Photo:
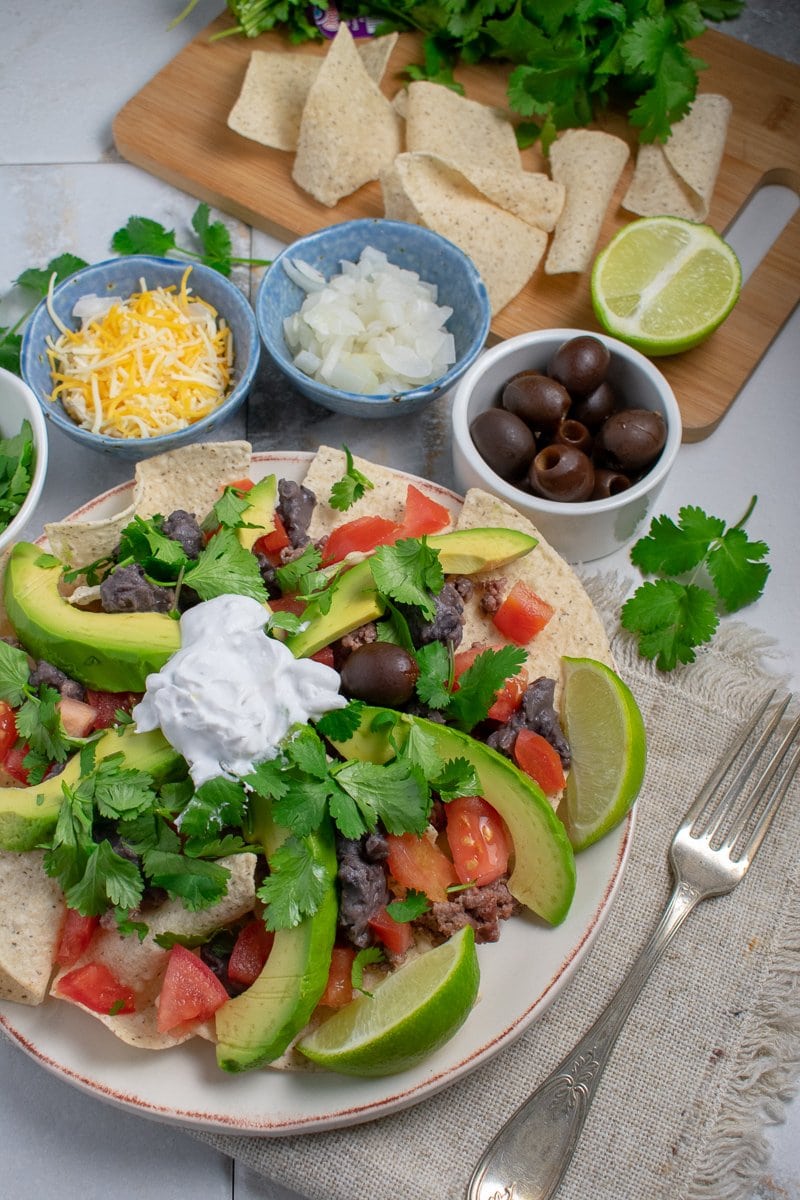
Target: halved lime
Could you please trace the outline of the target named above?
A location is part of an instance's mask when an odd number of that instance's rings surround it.
[[[652,357],[682,352],[702,342],[720,325],[736,303],[741,290],[741,267],[733,250],[712,227],[668,215],[636,219],[619,231],[595,260],[591,281],[592,300],[596,316],[607,332]]]
[[[384,979],[376,988],[372,996],[362,995],[341,1009],[296,1044],[297,1048],[312,1061],[326,1068],[350,1075],[379,1076],[392,1074],[409,1068],[451,1038],[466,1019],[477,997],[480,976],[472,926],[465,926],[445,943],[412,959]]]
[[[599,839],[622,820],[638,796],[644,777],[646,758],[646,736],[641,712],[629,688],[617,674],[603,663],[587,658],[563,658],[564,684],[562,703],[562,717],[572,759],[562,805],[567,831],[575,851],[583,849]]]

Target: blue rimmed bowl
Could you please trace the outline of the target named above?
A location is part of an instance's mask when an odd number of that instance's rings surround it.
[[[295,241],[278,255],[260,283],[255,306],[258,327],[267,353],[294,388],[310,400],[330,410],[350,416],[372,418],[401,417],[418,411],[454,386],[478,356],[486,341],[492,316],[484,283],[470,258],[453,243],[433,231],[415,225],[379,218],[367,218],[336,224]],[[366,395],[341,390],[316,381],[295,366],[284,338],[284,320],[299,309],[307,293],[283,270],[284,259],[300,259],[328,278],[340,272],[342,260],[357,261],[367,245],[384,252],[391,263],[417,273],[423,281],[437,285],[437,304],[454,309],[446,327],[455,340],[456,361],[445,375],[433,382],[398,394]]]
[[[61,332],[53,318],[47,301],[40,302],[25,327],[21,353],[21,369],[24,380],[36,395],[46,420],[82,445],[126,459],[135,460],[162,453],[192,442],[206,440],[211,432],[240,408],[250,391],[259,361],[261,346],[254,313],[246,297],[234,283],[217,271],[202,264],[151,256],[133,255],[100,262],[77,271],[54,289],[51,309],[68,328],[78,327],[72,311],[77,300],[89,294],[126,297],[139,290],[142,278],[148,288],[179,286],[187,267],[191,265],[189,284],[193,295],[213,306],[232,331],[234,352],[232,386],[220,404],[204,418],[180,430],[148,438],[125,438],[102,435],[80,427],[68,415],[60,401],[50,399],[53,387],[46,347],[48,337],[57,339]]]

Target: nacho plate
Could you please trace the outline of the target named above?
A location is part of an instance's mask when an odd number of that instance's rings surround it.
[[[258,1071],[230,1078],[217,1069],[213,1046],[199,1039],[157,1054],[136,1050],[114,1038],[72,1005],[50,1000],[38,1008],[0,1002],[0,1028],[45,1068],[86,1091],[143,1115],[189,1127],[265,1135],[279,1135],[346,1126],[404,1108],[451,1084],[513,1040],[546,1009],[587,954],[607,914],[624,869],[634,827],[631,814],[619,828],[579,856],[577,892],[566,920],[554,929],[521,915],[506,924],[500,942],[478,947],[482,978],[480,999],[467,1022],[451,1041],[410,1072],[381,1079],[352,1079],[331,1073]],[[254,455],[250,476],[255,480],[272,473],[302,481],[313,455],[264,453]],[[106,492],[73,514],[85,520],[111,517],[132,503],[131,483]],[[397,473],[400,479],[419,483],[456,514],[461,500],[447,489]]]

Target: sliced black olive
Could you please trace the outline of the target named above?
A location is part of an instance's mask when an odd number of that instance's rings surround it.
[[[528,481],[533,492],[541,497],[555,501],[574,502],[586,500],[591,497],[594,485],[594,467],[587,455],[573,446],[552,443],[540,451],[533,460],[528,475]]]
[[[596,389],[604,381],[610,361],[610,352],[605,344],[597,338],[587,335],[581,335],[565,342],[557,349],[549,366],[548,374],[562,384],[572,396],[586,396]]]
[[[553,437],[553,442],[557,444],[570,445],[589,455],[592,449],[593,438],[587,427],[580,421],[570,418],[561,421]]]
[[[514,414],[502,408],[491,408],[479,414],[472,422],[470,430],[474,442],[479,452],[488,465],[503,479],[514,480],[524,475],[536,450],[534,436],[527,424]]]
[[[362,700],[370,705],[396,707],[403,705],[412,698],[419,672],[416,660],[401,646],[387,642],[371,642],[356,648],[344,662],[341,672],[342,691],[350,698]]]
[[[605,468],[596,468],[594,490],[590,499],[604,499],[618,494],[628,489],[632,484],[629,477],[621,472]]]

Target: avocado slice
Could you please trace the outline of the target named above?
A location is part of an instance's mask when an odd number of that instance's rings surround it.
[[[0,849],[16,852],[26,852],[34,849],[47,839],[56,823],[63,796],[62,784],[75,785],[80,777],[80,756],[77,752],[68,760],[60,773],[36,785],[0,788]],[[159,783],[185,770],[184,760],[165,739],[159,730],[137,734],[129,725],[121,733],[110,729],[98,739],[96,746],[96,761],[122,752],[125,767],[146,771]]]
[[[276,931],[272,948],[266,963],[258,978],[245,992],[225,1003],[216,1013],[217,1062],[222,1069],[234,1073],[257,1068],[281,1056],[294,1038],[306,1025],[326,986],[337,925],[338,900],[335,882],[337,867],[332,824],[327,822],[308,838],[315,865],[325,878],[326,890],[317,912],[294,927]],[[269,800],[254,795],[251,799],[251,822],[254,839],[260,841],[269,856],[287,835],[287,831],[275,825],[271,818]]]
[[[458,758],[467,759],[478,773],[483,797],[500,814],[508,828],[514,846],[513,869],[508,881],[509,890],[516,899],[552,925],[559,924],[566,915],[574,895],[576,876],[574,855],[566,830],[539,787],[507,758],[462,732],[426,719],[385,709],[365,708],[360,728],[348,741],[334,744],[338,752],[347,758],[383,763],[395,757],[395,745],[402,747],[414,729],[430,738],[443,762]]]
[[[383,615],[384,606],[376,591],[368,558],[342,573],[334,590],[329,610],[323,613],[316,601],[312,601],[305,613],[307,623],[304,629],[286,638],[286,643],[296,657],[309,656],[338,638]],[[501,567],[525,555],[537,545],[536,539],[520,531],[502,528],[476,528],[430,536],[426,539],[429,547],[439,551],[439,560],[445,575],[472,575],[484,570]]]
[[[242,525],[236,528],[237,538],[244,549],[251,550],[258,539],[276,528],[274,518],[277,493],[277,479],[274,474],[265,477],[252,487],[245,497],[249,505],[241,512]]]
[[[58,589],[63,564],[34,544],[20,541],[10,551],[4,579],[4,601],[9,619],[19,639],[32,656],[45,659],[88,687],[108,691],[143,691],[147,675],[158,671],[180,647],[179,623],[167,615],[152,612],[108,614],[82,610],[68,603]]]

